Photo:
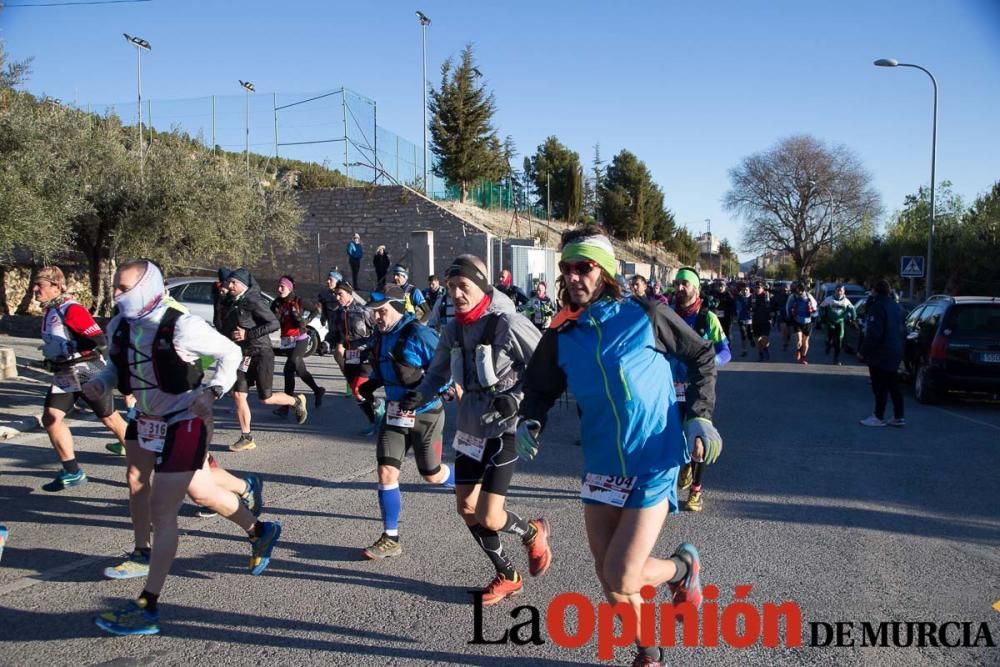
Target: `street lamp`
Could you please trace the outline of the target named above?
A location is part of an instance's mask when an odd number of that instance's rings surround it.
[[[426,97],[427,91],[426,58],[426,28],[431,24],[431,20],[424,14],[418,10],[416,14],[422,29],[422,79],[423,101],[423,179],[424,193],[428,194],[428,171],[427,164],[428,158],[427,127],[427,101]]]
[[[937,113],[938,107],[938,87],[935,77],[925,68],[916,64],[900,63],[894,59],[877,59],[873,64],[880,67],[911,67],[922,71],[930,77],[933,87],[933,113],[930,200],[929,232],[927,250],[926,275],[926,296],[930,298],[933,288],[932,276],[933,244],[935,225],[935,184]]]
[[[138,147],[140,162],[140,170],[142,165],[142,124],[141,101],[141,54],[143,50],[151,51],[151,46],[149,42],[136,36],[132,36],[127,33],[122,33],[128,43],[136,47],[137,59],[137,102],[138,124]]]
[[[240,86],[246,90],[246,102],[245,107],[246,111],[245,130],[245,147],[246,165],[248,177],[250,173],[249,148],[249,97],[250,93],[255,92],[255,88],[254,84],[248,81],[239,80]]]

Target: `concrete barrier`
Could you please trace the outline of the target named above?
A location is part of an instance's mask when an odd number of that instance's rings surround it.
[[[12,348],[0,347],[0,380],[13,380],[18,378],[18,373],[16,363],[16,357]]]

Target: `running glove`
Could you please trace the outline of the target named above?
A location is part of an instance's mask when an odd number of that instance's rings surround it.
[[[414,411],[424,403],[422,396],[419,392],[410,389],[399,402],[399,409],[403,412],[410,412]]]
[[[701,438],[704,448],[704,463],[709,464],[714,463],[721,453],[723,445],[721,436],[710,420],[705,418],[695,417],[687,421],[685,425],[685,434],[689,449],[693,449],[695,445],[695,438]]]
[[[526,419],[522,419],[518,425],[516,432],[515,439],[516,450],[519,456],[531,461],[537,455],[539,444],[538,437],[541,427],[540,423],[536,420]]]

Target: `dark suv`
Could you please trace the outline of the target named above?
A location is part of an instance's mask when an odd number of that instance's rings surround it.
[[[985,392],[995,395],[1000,394],[1000,299],[993,297],[934,296],[918,306],[905,318],[904,361],[906,372],[914,378],[916,399],[922,403],[935,403],[949,390]]]

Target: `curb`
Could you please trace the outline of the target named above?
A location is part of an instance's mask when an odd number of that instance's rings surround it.
[[[21,434],[37,430],[41,428],[40,415],[34,415],[21,418],[6,422],[0,426],[0,442]]]

